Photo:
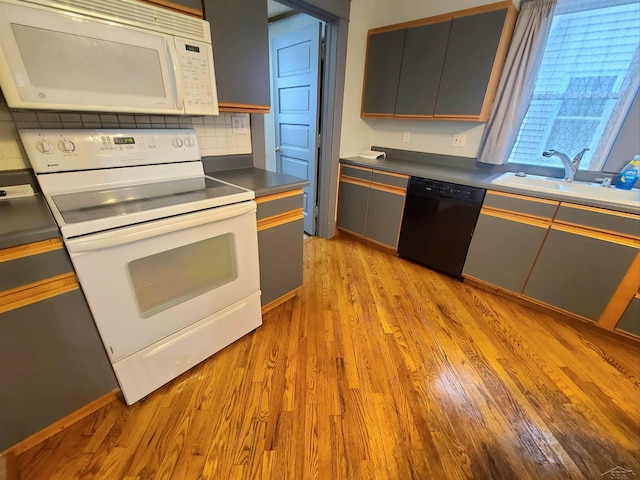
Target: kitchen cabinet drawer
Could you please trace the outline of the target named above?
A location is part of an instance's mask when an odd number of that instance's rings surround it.
[[[373,29],[368,32],[367,52],[361,113],[361,117],[388,117],[488,121],[498,82],[511,37],[517,12],[510,0],[489,5],[394,25]]]
[[[632,334],[636,336],[640,337],[640,294],[637,294],[632,300],[617,324],[616,329],[617,330]]]
[[[270,105],[269,43],[267,5],[266,0],[204,0],[204,18],[210,22],[214,58],[218,100],[221,111],[255,112],[268,113]]]
[[[371,181],[373,172],[372,169],[365,168],[353,166],[343,165],[341,167],[341,176],[353,178],[363,180],[369,182]]]
[[[391,173],[387,172],[377,171],[373,170],[371,178],[372,183],[390,187],[396,187],[402,190],[406,190],[408,182],[408,177],[405,175]]]
[[[59,239],[52,239],[25,246],[16,247],[0,250],[0,292],[15,289],[30,284],[43,281],[51,277],[73,272],[73,268],[67,253]]]
[[[549,222],[483,209],[478,219],[467,255],[463,271],[464,276],[474,278],[517,294],[521,293],[523,289],[547,234],[551,222]]]
[[[555,222],[572,225],[581,226],[588,228],[635,238],[640,238],[640,215],[631,214],[566,203],[561,203],[555,218]]]
[[[284,214],[293,211],[298,210],[303,208],[303,190],[294,190],[296,191],[287,192],[266,197],[259,197],[256,199],[257,205],[257,220],[259,221],[271,217]]]
[[[626,242],[617,237],[590,232],[577,228],[553,224],[548,234],[523,292],[528,297],[594,321],[599,319],[619,285],[627,273],[639,250],[638,245],[630,241]]]
[[[483,204],[483,207],[520,214],[537,218],[551,220],[554,216],[558,208],[559,202],[520,195],[491,191],[487,191]]]

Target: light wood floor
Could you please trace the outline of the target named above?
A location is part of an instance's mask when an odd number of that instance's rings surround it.
[[[84,479],[395,479],[607,479],[602,474],[616,467],[631,469],[640,479],[640,350],[593,331],[576,327],[382,252],[343,235],[331,242],[316,238],[305,242],[304,287],[300,296],[265,315],[263,326],[130,408],[117,401],[16,458],[22,480]]]

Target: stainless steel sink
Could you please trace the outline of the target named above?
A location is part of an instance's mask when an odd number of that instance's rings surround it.
[[[512,172],[507,172],[494,179],[491,183],[495,185],[499,185],[515,187],[525,190],[552,193],[558,195],[576,199],[588,199],[597,200],[619,205],[635,207],[640,207],[640,190],[636,189],[628,190],[624,190],[608,187],[604,187],[600,184],[581,182],[566,182],[561,179],[531,175],[519,176]]]

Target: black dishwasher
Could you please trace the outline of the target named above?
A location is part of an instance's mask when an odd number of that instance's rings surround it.
[[[486,189],[415,177],[411,177],[408,186],[398,246],[399,255],[459,279],[461,275],[470,241],[480,212]]]

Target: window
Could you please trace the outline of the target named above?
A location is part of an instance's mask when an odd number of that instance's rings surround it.
[[[572,157],[585,147],[590,149],[584,156],[579,168],[585,170],[601,170],[620,127],[637,93],[640,82],[640,5],[637,0],[559,0],[553,20],[529,107],[510,155],[508,162],[559,167],[558,158],[546,158],[541,155],[545,149],[554,149]]]

